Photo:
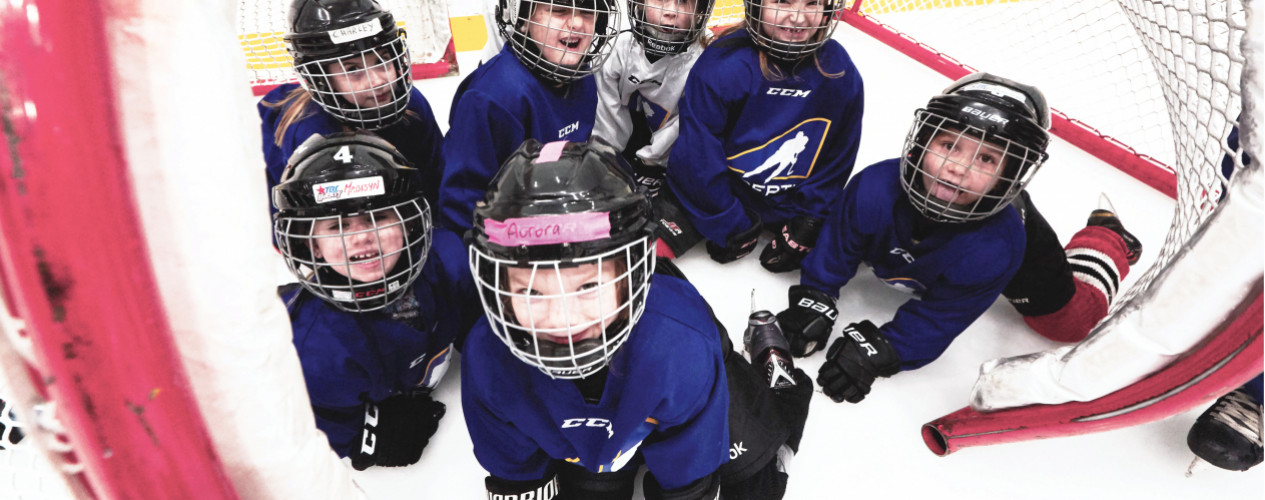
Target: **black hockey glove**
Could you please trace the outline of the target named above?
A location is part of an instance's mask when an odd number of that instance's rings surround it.
[[[445,405],[432,399],[427,393],[420,391],[415,393],[392,396],[378,403],[367,403],[364,423],[358,446],[354,445],[350,455],[353,467],[357,470],[364,470],[371,466],[397,467],[411,465],[418,461],[431,436],[435,433],[439,421],[445,414]]]
[[[870,391],[873,383],[877,377],[888,377],[900,371],[899,358],[894,349],[874,324],[867,320],[845,326],[842,338],[836,340],[829,348],[825,362],[819,370],[817,381],[826,395],[836,402],[847,401],[851,403],[859,403]]]
[[[511,481],[488,475],[485,479],[485,486],[488,492],[488,498],[507,499],[525,499],[548,500],[567,497],[559,497],[559,482],[557,476],[553,475],[547,478],[533,481]]]
[[[693,226],[671,188],[661,190],[659,195],[652,199],[652,210],[656,223],[655,234],[659,257],[673,259],[683,254],[704,238]]]
[[[751,212],[747,212],[748,218],[752,223],[748,229],[732,234],[728,237],[723,247],[709,240],[706,245],[709,255],[714,261],[724,264],[738,260],[750,254],[758,243],[758,238],[762,231],[762,226],[759,216]]]
[[[825,347],[838,314],[834,298],[825,293],[805,285],[794,285],[788,291],[788,308],[777,314],[778,323],[791,347],[792,355],[799,357],[807,356]]]
[[[821,228],[823,223],[822,219],[814,218],[800,215],[793,218],[786,224],[780,230],[763,250],[759,257],[761,264],[765,269],[775,273],[789,272],[800,268],[801,262],[816,243]]]
[[[666,174],[666,167],[662,165],[645,164],[638,158],[634,158],[630,160],[633,169],[633,173],[638,185],[646,187],[646,196],[653,197],[657,196],[665,180]]]

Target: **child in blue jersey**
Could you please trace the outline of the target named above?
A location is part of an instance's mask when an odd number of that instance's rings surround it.
[[[428,395],[445,373],[453,348],[481,314],[461,240],[449,231],[431,228],[429,205],[422,195],[422,175],[397,151],[381,138],[362,133],[340,133],[309,138],[296,152],[274,191],[276,241],[279,249],[299,283],[280,289],[292,322],[294,344],[298,352],[317,424],[339,456],[348,456],[358,471],[371,466],[402,466],[416,463],[445,410]]]
[[[812,248],[830,207],[835,206],[853,167],[860,138],[864,96],[862,78],[842,45],[830,38],[835,25],[834,15],[843,5],[842,0],[745,0],[745,21],[717,36],[692,68],[680,102],[679,146],[671,151],[667,176],[669,192],[661,194],[656,211],[661,223],[659,250],[666,256],[680,255],[705,237],[710,257],[721,263],[731,262],[751,253],[765,227],[775,232],[772,241],[760,254],[761,265],[773,272],[797,270],[803,257]]]
[[[1064,248],[1023,189],[1047,158],[1049,110],[1039,89],[981,72],[956,81],[919,112],[905,144],[905,156],[871,165],[856,176],[846,187],[841,204],[826,222],[816,250],[805,260],[800,284],[789,289],[789,308],[778,315],[795,355],[804,356],[824,347],[837,316],[836,292],[853,278],[860,263],[868,263],[883,281],[919,295],[899,308],[893,320],[879,327],[868,321],[854,322],[843,329],[844,336],[831,345],[817,381],[834,401],[860,402],[869,391],[875,379],[922,367],[937,357],[1003,293],[1039,334],[1058,341],[1079,341],[1103,318],[1118,284],[1143,250],[1140,242],[1125,230],[1111,210],[1094,210],[1087,225]]]
[[[628,172],[628,166],[611,151],[581,143],[527,141],[506,163],[475,212],[470,262],[487,316],[471,331],[462,356],[462,406],[477,458],[490,475],[485,482],[491,498],[549,498],[630,499],[639,465],[648,467],[644,488],[647,499],[714,499],[718,488],[725,499],[780,499],[786,483],[785,466],[801,439],[812,383],[801,370],[780,364],[765,377],[736,353],[699,293],[678,274],[656,270],[649,202]],[[751,345],[789,349],[779,332],[751,340]]]
[[[638,182],[647,187],[650,195],[655,196],[662,185],[671,148],[677,137],[680,123],[677,105],[690,70],[701,54],[711,33],[706,26],[712,10],[713,0],[628,0],[632,29],[616,40],[612,53],[597,75],[599,104],[592,137],[617,148],[632,166]]]
[[[448,159],[441,186],[440,225],[459,231],[469,230],[473,211],[499,167],[524,140],[529,138],[541,141],[567,140],[586,141],[592,131],[597,103],[596,86],[591,74],[599,69],[608,54],[618,23],[618,10],[613,0],[499,0],[496,21],[506,42],[500,53],[474,71],[461,83],[453,97],[449,130],[443,144],[444,156]]]
[[[284,37],[301,82],[280,85],[267,93],[259,104],[268,189],[276,186],[294,150],[314,134],[326,135],[341,131],[370,130],[393,145],[412,163],[419,166],[425,197],[431,205],[437,204],[440,175],[443,165],[441,153],[442,135],[428,101],[412,85],[410,58],[403,31],[397,28],[394,18],[374,0],[294,0],[289,9],[289,30]]]

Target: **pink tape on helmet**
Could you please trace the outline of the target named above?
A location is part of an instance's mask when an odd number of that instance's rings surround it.
[[[484,229],[489,241],[496,244],[509,247],[543,245],[592,241],[610,237],[610,224],[608,212],[588,212],[586,213],[515,218],[499,221],[488,219],[484,220]]]
[[[556,141],[545,144],[542,148],[537,159],[534,163],[551,162],[555,162],[559,160],[567,141]]]

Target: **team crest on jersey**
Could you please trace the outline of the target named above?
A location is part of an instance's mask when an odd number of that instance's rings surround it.
[[[926,289],[925,285],[914,279],[903,277],[898,277],[894,278],[881,278],[888,285],[903,292],[910,293],[921,296],[921,295]]]
[[[801,181],[811,176],[831,124],[830,120],[823,118],[813,118],[799,123],[789,130],[766,143],[728,158],[731,170],[741,174],[743,181],[750,185],[754,190],[767,196],[793,188]]]
[[[646,98],[639,91],[635,91],[629,96],[629,110],[638,110],[644,114],[646,121],[652,132],[657,131],[667,122],[670,112],[662,106]]]

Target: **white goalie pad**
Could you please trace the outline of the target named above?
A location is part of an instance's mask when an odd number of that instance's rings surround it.
[[[1259,164],[1236,173],[1229,196],[1199,233],[1191,238],[1191,244],[1175,257],[1171,266],[1151,283],[1150,287],[1102,323],[1080,344],[1043,352],[985,362],[970,398],[970,406],[977,411],[989,411],[1035,404],[1058,404],[1073,401],[1091,401],[1116,391],[1142,379],[1186,353],[1227,320],[1235,304],[1260,291],[1265,264],[1265,238],[1262,234],[1264,192]]]

